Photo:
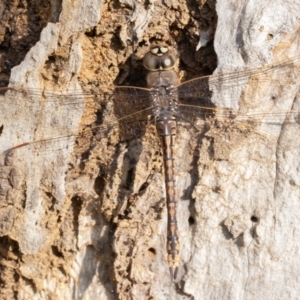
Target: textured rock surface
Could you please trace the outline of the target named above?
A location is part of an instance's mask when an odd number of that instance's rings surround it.
[[[149,127],[142,140],[119,143],[116,135],[100,139],[90,136],[73,141],[74,134],[111,117],[111,112],[103,97],[94,98],[87,95],[110,92],[113,84],[143,85],[144,72],[141,61],[153,38],[164,38],[176,44],[181,60],[177,70],[182,80],[213,73],[234,72],[238,76],[229,76],[230,81],[211,84],[214,104],[254,113],[299,110],[299,58],[287,63],[278,63],[299,55],[299,5],[294,1],[253,2],[243,1],[211,1],[179,1],[149,2],[123,1],[108,3],[85,1],[81,4],[69,1],[52,1],[39,10],[29,9],[27,1],[15,2],[10,14],[23,12],[21,22],[13,23],[4,1],[0,11],[3,15],[0,33],[1,79],[4,83],[10,73],[10,85],[31,89],[31,93],[14,96],[9,92],[1,100],[1,152],[25,142],[43,140],[1,155],[0,210],[1,299],[8,299],[201,299],[296,299],[299,292],[297,277],[300,268],[299,247],[300,176],[299,156],[300,142],[299,123],[286,122],[285,114],[280,114],[272,126],[244,127],[212,128],[199,140],[192,138],[188,130],[180,130],[177,140],[177,168],[178,218],[180,234],[182,263],[176,285],[170,282],[165,250],[166,236],[166,212],[161,150],[154,128]],[[13,48],[17,63],[23,61],[10,72],[6,68],[15,64],[11,55],[7,55],[9,47]],[[78,95],[85,91],[86,97],[58,97],[58,93]],[[250,77],[241,71],[264,67]],[[36,40],[23,59],[26,37],[29,44]],[[9,43],[5,28],[10,28],[13,42]],[[21,46],[15,47],[17,36],[23,36]],[[17,24],[30,24],[28,33]],[[39,25],[34,26],[37,17],[30,19],[31,15],[39,15]],[[218,58],[216,63],[212,42]],[[42,33],[34,37],[39,27]]]

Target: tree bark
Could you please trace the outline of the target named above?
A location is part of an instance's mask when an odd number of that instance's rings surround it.
[[[1,99],[1,125],[0,231],[1,299],[290,299],[297,299],[300,289],[296,279],[300,268],[298,240],[300,233],[299,221],[300,173],[299,157],[300,153],[299,115],[293,114],[294,120],[282,112],[299,110],[298,88],[299,84],[299,5],[296,1],[209,1],[118,1],[106,3],[102,1],[52,1],[38,10],[39,2],[14,1],[0,4],[3,17],[0,30],[1,78],[3,84],[9,77],[9,85],[28,92],[17,93],[9,90]],[[142,59],[154,39],[165,40],[178,50],[180,61],[176,69],[182,81],[205,75],[235,72],[229,81],[217,82],[211,76],[210,87],[214,105],[262,115],[261,125],[241,127],[239,121],[230,127],[210,127],[197,139],[187,130],[178,130],[176,160],[179,236],[181,247],[181,266],[176,284],[170,281],[166,250],[166,211],[163,166],[160,142],[153,126],[148,126],[142,139],[120,142],[117,134],[101,137],[94,135],[77,136],[79,132],[90,132],[88,128],[114,118],[108,96],[115,85],[145,86]],[[273,113],[272,122],[262,122]],[[12,151],[6,150],[29,143]]]

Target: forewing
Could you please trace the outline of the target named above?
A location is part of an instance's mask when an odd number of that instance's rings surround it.
[[[60,117],[55,117],[52,112],[52,122],[56,118],[56,121],[50,126],[53,132],[47,134],[47,130],[44,130],[45,134],[42,135],[42,139],[24,142],[9,149],[14,150],[23,147],[30,147],[35,151],[40,152],[61,150],[71,146],[78,140],[85,141],[84,143],[91,143],[93,138],[99,139],[113,137],[117,141],[124,141],[133,138],[140,137],[144,132],[146,126],[149,121],[151,113],[151,107],[148,95],[148,90],[139,88],[129,87],[116,87],[113,94],[94,94],[82,92],[82,90],[62,91],[43,91],[36,89],[8,88],[3,88],[1,92],[8,92],[2,105],[18,105],[17,100],[21,97],[32,100],[22,103],[23,110],[28,109],[32,115],[43,115],[39,118],[41,122],[38,127],[42,127],[46,128],[44,116],[50,114],[47,112],[59,111],[64,107],[65,112]],[[98,125],[88,127],[75,134],[73,129],[68,128],[60,120],[66,116],[66,112],[76,109],[83,105],[86,107],[90,104],[95,106],[97,102],[102,102],[104,109],[101,120],[97,120]],[[58,134],[52,133],[57,132]]]
[[[197,128],[207,122],[211,125],[223,127],[224,130],[230,126],[239,126],[243,127],[251,123],[252,129],[257,128],[257,125],[262,124],[260,131],[271,132],[277,132],[282,124],[297,125],[299,117],[299,110],[280,110],[274,103],[269,105],[271,109],[259,110],[260,108],[234,110],[229,108],[216,108],[212,101],[212,90],[217,91],[219,86],[221,92],[223,103],[230,103],[232,99],[226,99],[241,87],[244,87],[250,80],[252,88],[257,83],[257,87],[263,83],[268,85],[268,82],[272,82],[282,75],[287,74],[293,70],[294,64],[299,61],[299,57],[294,58],[277,64],[269,65],[256,69],[251,69],[229,73],[225,73],[193,79],[183,83],[177,87],[178,99],[178,117],[192,124]]]

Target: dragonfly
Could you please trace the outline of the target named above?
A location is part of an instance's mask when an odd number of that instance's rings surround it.
[[[251,69],[195,78],[180,84],[175,68],[178,58],[175,50],[165,44],[155,43],[143,58],[143,64],[148,72],[146,77],[147,87],[116,86],[112,94],[106,94],[105,111],[110,112],[101,114],[101,124],[82,130],[75,134],[66,132],[65,134],[22,143],[8,149],[7,154],[23,147],[31,147],[37,151],[53,148],[53,144],[66,140],[68,146],[82,138],[89,140],[92,136],[99,140],[113,136],[118,135],[118,141],[122,142],[142,137],[145,133],[145,129],[150,124],[154,124],[161,141],[164,168],[167,214],[167,257],[171,280],[176,280],[180,263],[180,251],[179,234],[177,222],[177,204],[175,166],[175,150],[178,128],[182,126],[189,129],[197,135],[202,134],[204,129],[207,136],[213,136],[212,132],[217,128],[220,131],[228,132],[234,128],[239,131],[241,135],[257,130],[275,135],[285,123],[299,128],[300,118],[300,111],[291,107],[283,109],[276,101],[276,91],[269,97],[269,101],[263,104],[263,108],[247,105],[243,108],[235,109],[223,107],[217,107],[212,103],[214,91],[221,87],[224,94],[223,101],[229,100],[225,92],[235,90],[243,97],[247,99],[246,93],[238,89],[251,81],[252,86],[268,84],[272,80],[272,73],[277,76],[289,74],[293,77],[293,70],[299,61],[300,57],[296,57],[276,64],[269,65],[256,69]],[[72,92],[63,91],[59,92],[34,89],[26,89],[15,86],[5,88],[0,88],[0,92],[6,92],[6,99],[13,99],[18,95],[29,95],[34,98],[42,98],[56,106],[64,106],[76,105],[81,101],[88,103],[103,95],[73,90]]]

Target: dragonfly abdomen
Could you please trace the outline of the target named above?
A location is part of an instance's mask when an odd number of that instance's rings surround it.
[[[163,152],[163,156],[165,176],[165,181],[167,209],[168,216],[167,231],[167,244],[168,262],[170,270],[170,274],[172,279],[176,279],[178,269],[180,261],[180,255],[179,257],[180,247],[178,234],[177,219],[176,215],[177,209],[177,205],[175,189],[175,179],[174,150],[176,134],[176,120],[174,116],[169,112],[162,112],[158,119],[157,124],[156,124],[158,133],[161,138]]]

